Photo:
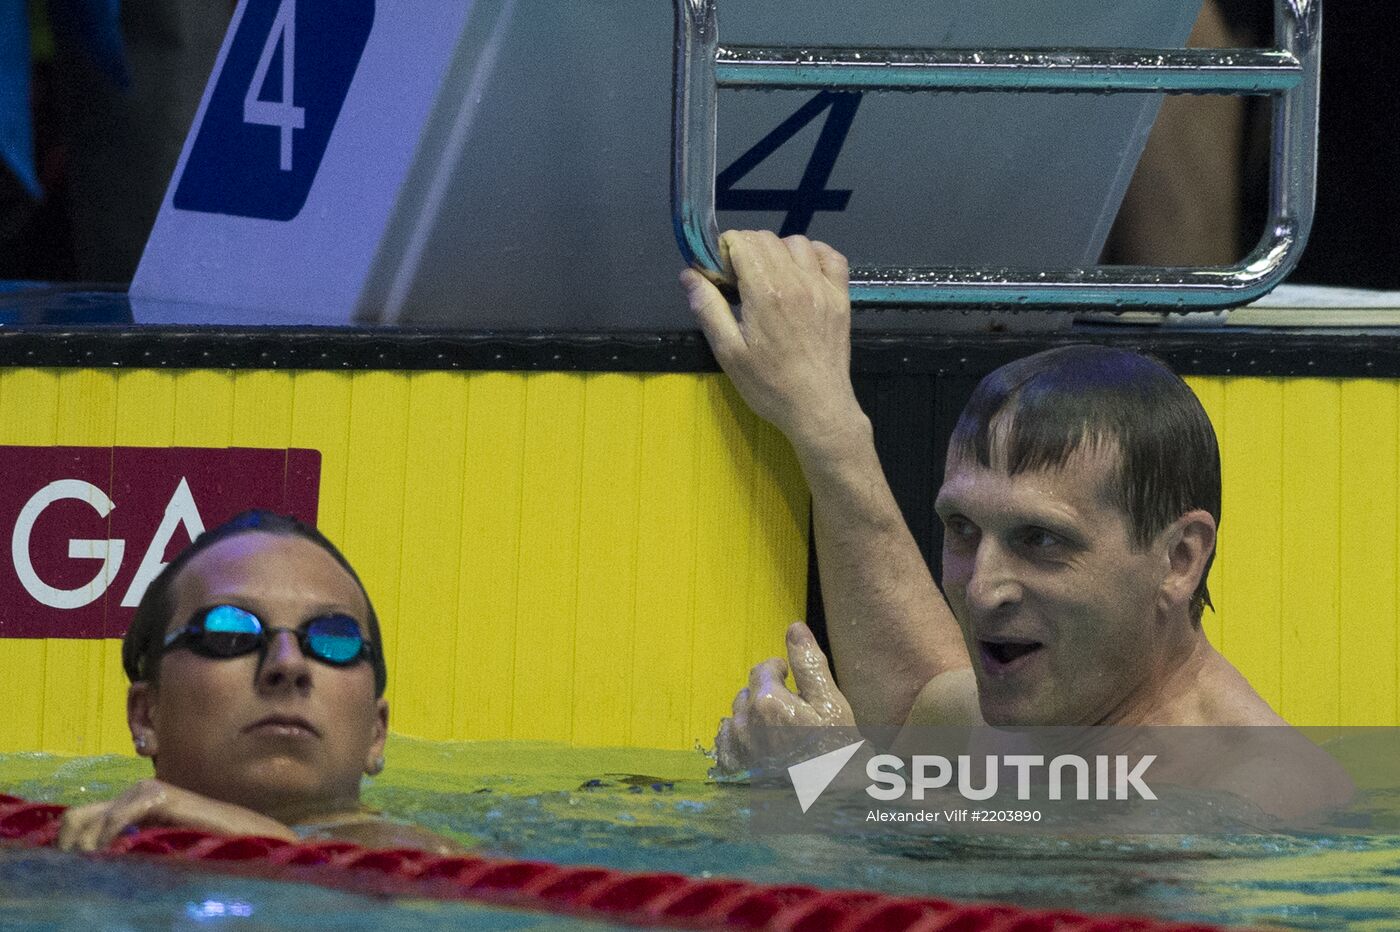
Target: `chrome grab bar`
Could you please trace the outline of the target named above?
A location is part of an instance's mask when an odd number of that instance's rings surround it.
[[[1321,0],[1275,0],[1275,49],[881,49],[719,46],[717,0],[675,0],[672,199],[673,224],[683,260],[723,282],[715,208],[717,92],[719,88],[896,91],[938,90],[1272,95],[1274,99],[1268,221],[1258,246],[1235,266],[1185,268],[1129,266],[1035,269],[983,266],[852,268],[851,299],[858,306],[1067,308],[1076,307],[1162,308],[1187,311],[1226,307],[1254,300],[1281,283],[1298,261],[1310,230],[1314,200],[1321,27]]]

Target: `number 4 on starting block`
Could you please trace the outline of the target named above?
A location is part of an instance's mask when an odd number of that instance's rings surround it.
[[[304,206],[375,20],[373,0],[259,0],[250,3],[237,29],[174,196],[174,206],[178,209],[286,221],[295,218]],[[297,46],[300,19],[309,41]]]
[[[474,0],[240,0],[132,288],[136,311],[167,305],[170,319],[195,320],[205,316],[194,305],[246,310],[248,320],[277,319],[280,313],[319,322],[346,322],[351,316],[415,159],[427,125],[457,59]],[[208,319],[231,319],[228,310],[208,313]]]

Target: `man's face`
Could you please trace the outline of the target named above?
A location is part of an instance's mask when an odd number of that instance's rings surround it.
[[[944,525],[943,588],[963,633],[977,679],[982,716],[992,725],[1095,724],[1122,720],[1151,702],[1161,640],[1156,629],[1158,591],[1169,568],[1166,554],[1135,546],[1128,517],[1107,496],[1117,452],[1081,446],[1062,469],[1010,474],[951,454],[936,506]]]
[[[375,696],[374,672],[367,660],[339,668],[305,656],[291,631],[272,633],[264,651],[231,658],[209,658],[180,647],[161,657],[158,688],[133,686],[133,727],[139,726],[142,712],[134,693],[142,689],[158,778],[196,792],[265,812],[313,814],[355,805],[362,773],[381,754],[387,727],[387,704]],[[172,587],[174,611],[166,632],[180,631],[199,610],[226,603],[254,612],[267,627],[298,629],[309,620],[333,612],[357,619],[367,639],[368,605],[357,583],[325,550],[302,538],[253,531],[227,538],[198,554],[181,570]]]

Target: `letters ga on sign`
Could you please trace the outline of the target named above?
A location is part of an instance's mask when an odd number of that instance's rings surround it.
[[[0,447],[0,543],[8,544],[8,559],[0,560],[0,638],[114,638],[123,635],[146,587],[165,564],[202,532],[250,508],[263,508],[315,524],[319,496],[320,452],[308,449],[90,447]]]

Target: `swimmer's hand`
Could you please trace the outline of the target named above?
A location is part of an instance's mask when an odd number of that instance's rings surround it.
[[[689,303],[720,365],[753,411],[785,433],[801,457],[805,448],[845,431],[863,419],[850,380],[850,332],[849,269],[845,257],[828,245],[796,235],[782,239],[767,231],[727,231],[720,239],[721,252],[736,275],[740,298],[738,318],[716,286],[692,268],[680,273]]]
[[[752,667],[748,685],[736,694],[732,716],[722,719],[716,739],[716,769],[719,774],[734,774],[785,765],[826,749],[810,747],[811,733],[803,730],[800,741],[790,747],[783,742],[772,740],[778,735],[768,730],[759,742],[756,729],[770,729],[782,726],[826,726],[853,729],[856,722],[846,698],[836,687],[826,658],[806,624],[798,622],[787,628],[788,662],[774,657]],[[789,665],[797,688],[794,692],[785,685]],[[839,742],[844,745],[850,740],[846,731]]]
[[[271,837],[293,842],[297,840],[295,833],[281,822],[240,806],[215,800],[155,779],[147,779],[137,783],[116,799],[68,809],[63,818],[57,844],[64,851],[97,851],[105,848],[120,834],[132,827],[179,826],[221,834]]]

